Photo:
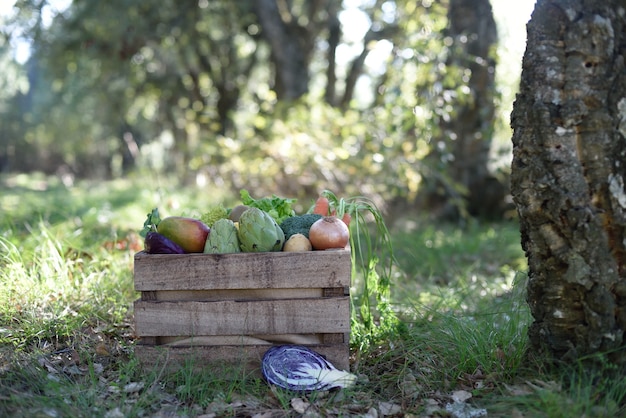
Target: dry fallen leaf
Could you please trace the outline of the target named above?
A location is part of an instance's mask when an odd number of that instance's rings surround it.
[[[56,374],[60,372],[59,371],[56,366],[44,357],[39,357],[38,359],[38,363],[40,366],[45,368],[48,372],[52,374]]]
[[[310,403],[305,400],[301,398],[292,398],[290,402],[292,408],[298,413],[302,414],[310,407]]]
[[[403,396],[410,398],[416,398],[420,396],[421,388],[417,381],[416,377],[411,373],[409,372],[404,375],[402,380],[399,385],[402,392]]]
[[[442,407],[438,401],[434,399],[429,398],[424,401],[424,406],[425,412],[427,416],[434,415],[437,411],[441,410]]]
[[[70,349],[63,353],[64,354],[63,359],[65,366],[69,366],[78,365],[80,364],[80,357],[78,353],[75,349]]]
[[[230,408],[229,404],[219,399],[216,399],[208,404],[204,410],[208,413],[213,413],[217,415],[223,414],[226,411]]]
[[[93,370],[95,374],[102,374],[104,370],[104,366],[100,363],[93,363]]]
[[[475,418],[487,416],[487,411],[483,408],[475,408],[465,403],[459,402],[455,402],[446,405],[445,410],[450,413],[451,416],[455,418]]]
[[[397,404],[390,402],[380,402],[379,404],[379,408],[380,414],[384,416],[393,415],[397,414],[401,412],[401,406]]]
[[[372,407],[367,411],[368,412],[361,417],[363,418],[378,418],[378,412],[376,408]]]
[[[110,354],[105,344],[104,343],[100,343],[96,345],[95,350],[96,354],[102,356],[110,356]]]
[[[534,380],[533,382],[526,381],[526,384],[530,386],[532,388],[536,390],[546,390],[550,391],[559,392],[561,391],[561,386],[559,383],[552,381],[546,382],[538,380]]]
[[[124,418],[125,416],[125,414],[121,411],[119,407],[115,407],[115,408],[106,412],[104,416],[106,418]]]
[[[462,403],[472,398],[472,394],[469,392],[464,390],[460,390],[452,393],[451,398],[456,402]]]
[[[513,396],[526,396],[532,394],[533,392],[528,385],[508,385],[504,382],[504,386],[509,393]]]
[[[73,375],[83,375],[83,372],[78,366],[74,365],[69,365],[71,366],[64,367],[63,370],[66,374]]]
[[[520,411],[516,408],[512,408],[514,409],[511,412],[511,418],[525,418],[525,415]]]
[[[252,415],[251,418],[273,418],[280,417],[284,416],[284,411],[280,410],[272,410],[268,411],[265,411],[258,413]]]
[[[124,392],[127,393],[135,393],[141,391],[144,387],[145,383],[143,382],[133,382],[126,384],[124,387]]]

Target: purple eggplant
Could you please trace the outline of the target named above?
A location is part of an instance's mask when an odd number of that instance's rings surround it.
[[[161,234],[157,232],[149,231],[146,235],[144,241],[144,245],[146,253],[155,254],[185,254],[184,250],[177,244],[168,238]]]
[[[262,375],[268,383],[288,390],[305,392],[349,387],[355,384],[356,376],[348,372],[336,369],[333,365],[318,353],[304,346],[292,345],[284,345],[280,346],[274,346],[267,350],[262,359]]]

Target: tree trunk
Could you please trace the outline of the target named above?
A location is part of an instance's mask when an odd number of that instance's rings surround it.
[[[336,71],[336,52],[341,40],[341,24],[338,15],[338,8],[332,3],[328,10],[328,20],[327,24],[328,36],[328,43],[327,60],[328,64],[326,70],[326,76],[327,80],[325,94],[325,102],[333,106],[336,105],[336,84],[337,80]]]
[[[598,351],[613,351],[611,359],[619,363],[626,359],[623,352],[626,323],[626,196],[624,189],[626,170],[626,76],[624,65],[626,48],[624,0],[539,0],[527,28],[528,42],[524,58],[520,89],[512,115],[514,155],[512,164],[511,189],[520,219],[521,241],[529,262],[528,300],[534,320],[529,331],[530,344],[537,350],[546,350],[559,360],[573,360]]]
[[[253,2],[255,12],[262,28],[262,34],[269,44],[271,49],[271,59],[274,67],[275,77],[275,91],[279,99],[289,101],[297,99],[308,92],[309,82],[309,63],[311,51],[311,34],[306,27],[298,25],[296,16],[292,15],[290,10],[286,10],[286,3],[280,3],[275,0],[258,0]]]
[[[473,216],[490,217],[500,217],[504,209],[504,199],[509,190],[493,176],[488,168],[494,120],[495,71],[496,61],[494,53],[498,38],[496,25],[489,0],[450,0],[448,12],[448,26],[446,35],[452,41],[443,79],[444,89],[441,100],[441,138],[431,157],[438,159],[438,164],[443,165],[452,184],[445,185],[444,196],[427,198],[432,204],[442,197],[446,205],[443,210],[447,217],[459,217],[458,196],[462,196],[461,200],[467,213]]]

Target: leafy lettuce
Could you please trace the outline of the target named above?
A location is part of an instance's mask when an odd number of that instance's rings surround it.
[[[254,199],[245,188],[240,191],[242,203],[251,207],[255,207],[266,212],[280,225],[284,219],[295,216],[295,212],[291,206],[298,200],[296,199],[284,198],[274,195],[259,199]]]

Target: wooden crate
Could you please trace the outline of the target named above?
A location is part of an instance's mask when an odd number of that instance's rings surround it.
[[[263,354],[272,345],[291,343],[306,345],[323,355],[339,369],[349,370],[350,301],[349,296],[351,272],[350,250],[330,250],[329,251],[214,254],[154,255],[139,251],[134,258],[134,285],[142,297],[134,303],[135,329],[139,341],[134,351],[141,362],[148,365],[164,364],[178,365],[185,360],[194,358],[204,363],[232,363],[258,369]]]

